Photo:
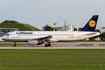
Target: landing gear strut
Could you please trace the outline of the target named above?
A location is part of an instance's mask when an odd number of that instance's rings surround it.
[[[45,44],[45,47],[50,47],[51,45],[49,42]]]
[[[16,47],[16,42],[14,42],[14,47]]]

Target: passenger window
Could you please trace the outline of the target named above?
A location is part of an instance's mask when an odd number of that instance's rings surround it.
[[[9,36],[9,34],[6,34],[6,36]]]

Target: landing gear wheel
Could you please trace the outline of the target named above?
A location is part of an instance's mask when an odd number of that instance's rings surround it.
[[[48,46],[50,47],[51,45],[49,42]]]
[[[48,47],[48,44],[45,44],[45,47]]]
[[[52,44],[49,43],[45,44],[45,47],[50,47],[51,45]]]

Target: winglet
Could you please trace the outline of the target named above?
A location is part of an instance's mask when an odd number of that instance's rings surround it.
[[[100,15],[93,15],[93,16],[88,22],[80,31],[95,31],[95,29],[97,24],[98,16]]]

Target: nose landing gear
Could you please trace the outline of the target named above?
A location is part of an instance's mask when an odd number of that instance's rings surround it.
[[[16,47],[16,43],[15,41],[13,46]]]

